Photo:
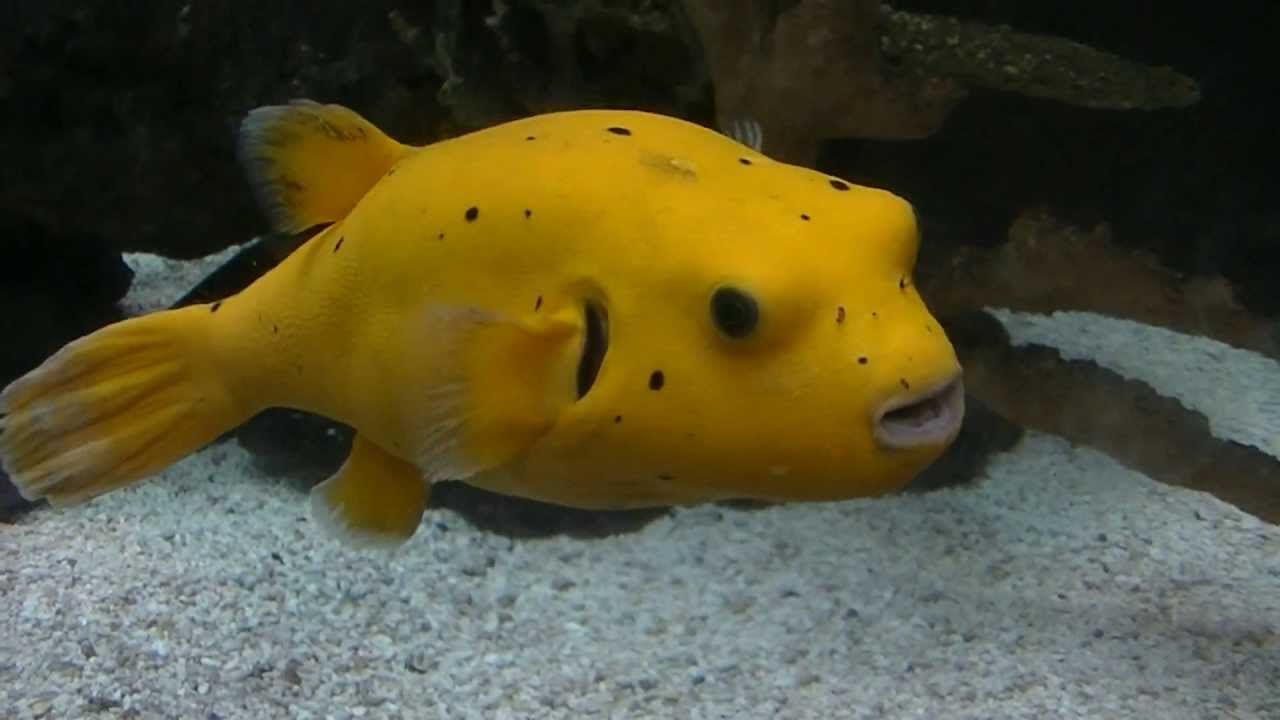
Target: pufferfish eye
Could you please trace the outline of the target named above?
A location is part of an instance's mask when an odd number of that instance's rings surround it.
[[[750,335],[759,323],[759,309],[756,300],[746,292],[734,287],[722,287],[715,290],[711,297],[710,306],[713,321],[720,331],[730,338],[741,339]]]

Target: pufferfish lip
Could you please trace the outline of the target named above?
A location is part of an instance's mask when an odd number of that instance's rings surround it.
[[[959,430],[964,414],[964,394],[962,376],[958,373],[948,381],[914,394],[898,396],[883,405],[874,415],[874,434],[877,441],[883,446],[890,448],[909,448],[944,444],[952,440]]]

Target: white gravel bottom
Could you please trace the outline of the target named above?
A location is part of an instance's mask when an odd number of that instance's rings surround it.
[[[18,718],[541,718],[626,717],[732,718],[1280,718],[1280,531],[1206,495],[1157,484],[1096,452],[1033,432],[1017,450],[996,459],[980,485],[920,495],[748,512],[701,506],[655,522],[640,532],[603,540],[511,540],[471,528],[451,512],[431,511],[420,534],[396,555],[347,549],[320,535],[306,517],[303,494],[256,474],[238,445],[215,445],[149,483],[67,510],[34,512],[15,526],[0,526],[0,708]]]
[[[999,308],[985,308],[1005,326],[1014,345],[1034,343],[1056,348],[1065,359],[1092,361],[1127,378],[1143,382],[1165,395],[1179,400],[1186,408],[1205,414],[1214,436],[1254,447],[1280,459],[1280,363],[1261,354],[1238,348],[1207,337],[1185,334],[1157,326],[1087,312],[1057,311],[1047,315],[1011,311]]]
[[[120,305],[129,316],[165,309],[193,288],[208,275],[258,239],[246,243],[232,246],[208,255],[188,260],[173,259],[148,253],[123,253],[123,260],[135,273],[132,283]]]

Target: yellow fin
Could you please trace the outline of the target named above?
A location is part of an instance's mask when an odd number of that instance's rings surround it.
[[[198,330],[209,314],[207,304],[160,312],[116,322],[70,343],[0,392],[0,463],[24,499],[46,499],[55,506],[70,505],[134,483],[169,466],[250,417],[252,409],[239,405],[212,366],[205,361]]]
[[[576,399],[574,387],[582,320],[571,313],[545,314],[533,319],[516,319],[474,308],[433,307],[423,339],[431,344],[434,356],[442,359],[442,379],[430,397],[422,398],[419,437],[423,438],[419,464],[431,479],[463,479],[475,473],[501,465],[532,444],[552,427],[561,411]]]
[[[333,222],[345,217],[356,204],[411,148],[392,139],[357,113],[343,106],[300,99],[289,104],[259,107],[248,114],[241,124],[238,149],[239,158],[259,203],[277,231],[296,233],[322,223]]]
[[[412,537],[419,525],[429,499],[429,483],[415,466],[391,455],[357,432],[348,459],[335,474],[312,489],[310,494],[311,516],[327,533],[356,546],[385,548],[398,546]]]

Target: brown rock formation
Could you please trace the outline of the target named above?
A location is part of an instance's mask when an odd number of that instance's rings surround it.
[[[851,137],[893,140],[920,139],[936,133],[969,87],[993,88],[1095,108],[1127,109],[1184,106],[1200,99],[1196,82],[1166,67],[1146,67],[1069,40],[930,15],[896,11],[873,0],[685,0],[686,11],[699,34],[715,90],[718,122],[722,128],[747,117],[759,123],[764,135],[763,151],[785,161],[812,166],[822,140]]]
[[[1239,303],[1229,282],[1218,276],[1185,277],[1164,266],[1152,255],[1114,245],[1106,224],[1087,230],[1065,225],[1041,207],[1024,212],[1011,226],[1008,242],[993,248],[960,246],[944,258],[929,256],[923,260],[917,278],[922,291],[940,314],[949,315],[984,307],[1001,307],[1027,312],[1084,311],[1134,320],[1190,334],[1205,336],[1272,357],[1280,357],[1280,340],[1274,323],[1247,311]]]

